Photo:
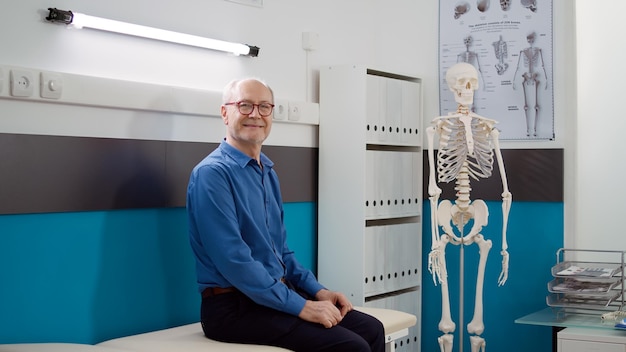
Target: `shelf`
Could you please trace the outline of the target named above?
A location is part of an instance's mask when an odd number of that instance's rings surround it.
[[[562,262],[556,265],[552,268],[552,275],[555,277],[566,277],[589,278],[600,278],[605,279],[616,278],[617,281],[621,272],[621,267],[619,263],[610,264],[610,263],[585,262],[571,261],[565,261],[567,262]]]
[[[613,295],[593,295],[595,296],[587,295],[588,296],[577,295],[551,294],[547,296],[546,301],[549,307],[573,308],[577,308],[593,310],[615,310],[616,307],[611,305],[615,300],[621,296],[621,292],[618,292]]]
[[[548,291],[552,293],[584,295],[593,295],[595,296],[603,294],[610,295],[612,292],[620,283],[619,279],[607,282],[603,281],[581,280],[577,278],[562,278],[558,277],[548,283]]]
[[[557,251],[557,263],[550,269],[554,279],[547,284],[549,294],[546,298],[546,302],[549,307],[558,308],[569,313],[578,313],[582,310],[591,312],[596,311],[601,314],[612,311],[622,311],[624,307],[624,251],[587,250],[569,249],[562,248]],[[588,260],[585,256],[590,257],[602,257],[603,261]]]
[[[326,286],[344,293],[354,305],[394,309],[421,316],[422,268],[423,141],[422,120],[422,79],[373,70],[359,65],[336,65],[320,67],[320,100],[318,194],[318,279]],[[418,324],[409,330],[409,336],[419,347],[420,323],[418,318]]]

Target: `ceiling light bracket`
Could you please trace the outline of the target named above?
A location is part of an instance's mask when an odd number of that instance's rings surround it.
[[[61,10],[54,8],[48,8],[49,12],[48,16],[45,19],[51,22],[58,22],[66,24],[71,24],[73,20],[73,15],[72,11],[67,11]]]

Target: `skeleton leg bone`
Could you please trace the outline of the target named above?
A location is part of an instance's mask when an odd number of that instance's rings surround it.
[[[447,235],[443,235],[441,239],[440,250],[440,272],[439,279],[441,284],[442,304],[442,315],[438,327],[444,334],[438,338],[441,352],[452,352],[453,342],[453,336],[452,334],[455,330],[456,326],[451,317],[447,272],[445,258],[445,246],[449,243],[449,239]]]
[[[470,338],[471,348],[471,352],[485,352],[486,343],[484,339],[478,336],[471,336]]]
[[[438,340],[440,347],[440,351],[443,352],[452,352],[453,350],[453,335],[447,334],[446,334],[439,337]]]
[[[528,136],[532,135],[531,134],[531,119],[529,114],[528,93],[529,86],[531,81],[528,79],[528,75],[526,73],[523,75],[524,79],[522,85],[524,97],[524,109],[526,121],[527,135]]]
[[[533,76],[535,89],[535,103],[534,107],[535,113],[533,130],[534,136],[537,136],[537,127],[539,112],[540,107],[539,106],[538,102],[539,80],[536,79],[537,75],[538,74],[534,74]]]
[[[445,248],[448,243],[448,236],[444,235],[442,238],[442,247],[441,251],[442,255],[441,272],[442,311],[442,316],[438,326],[439,330],[447,334],[455,332],[456,325],[453,321],[451,317],[450,301],[449,296],[450,296],[449,291],[446,265],[445,258]]]
[[[450,296],[448,282],[447,269],[445,257],[445,250],[447,245],[450,241],[450,235],[453,235],[452,228],[450,224],[452,218],[452,214],[451,210],[453,206],[449,200],[444,200],[438,206],[436,212],[437,221],[442,227],[445,233],[438,242],[436,252],[432,250],[431,255],[436,256],[436,260],[431,261],[436,264],[436,270],[430,272],[437,273],[438,278],[441,285],[442,309],[442,314],[441,319],[438,325],[438,329],[444,333],[438,340],[442,352],[452,352],[453,342],[453,337],[452,333],[455,331],[456,325],[452,319],[451,315],[450,300]]]
[[[482,235],[476,235],[475,241],[479,247],[479,252],[480,256],[477,275],[475,303],[473,320],[467,325],[467,333],[479,335],[484,331],[483,310],[483,297],[484,277],[488,253],[492,246],[492,240],[485,240]]]

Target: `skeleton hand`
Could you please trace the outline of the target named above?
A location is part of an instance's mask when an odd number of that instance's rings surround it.
[[[438,246],[434,246],[429,254],[428,259],[428,271],[432,274],[434,283],[436,285],[441,282],[441,263],[440,265],[441,257],[441,251]]]
[[[501,250],[502,260],[502,270],[499,277],[498,282],[498,286],[500,286],[504,285],[508,278],[509,253],[505,250],[503,250],[502,252]]]

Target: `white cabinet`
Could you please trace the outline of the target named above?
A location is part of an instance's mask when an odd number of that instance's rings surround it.
[[[626,352],[626,331],[622,331],[602,328],[567,328],[557,333],[557,352]]]
[[[422,220],[422,92],[420,79],[397,74],[369,69],[360,65],[323,66],[320,71],[319,176],[318,223],[318,277],[326,287],[344,292],[355,305],[395,309],[415,314],[419,320],[405,339],[397,341],[396,351],[419,351],[420,333],[422,258],[421,238]]]

